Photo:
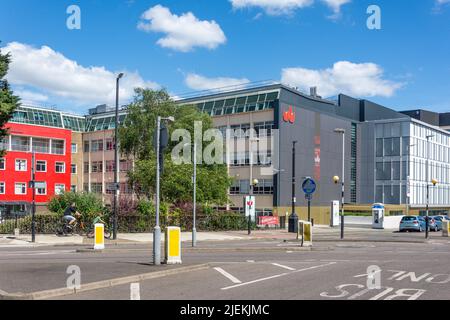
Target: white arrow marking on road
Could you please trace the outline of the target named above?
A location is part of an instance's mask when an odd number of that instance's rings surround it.
[[[252,281],[231,286],[223,288],[220,289],[223,290],[227,290],[235,288],[260,282],[272,279],[277,278],[295,273],[319,268],[336,264],[336,262],[332,262],[325,264],[306,268],[297,270],[289,273],[285,273],[265,278],[259,279]]]
[[[276,263],[272,263],[272,265],[280,267],[291,271],[295,271],[296,269],[283,265]]]
[[[243,283],[238,279],[221,268],[219,267],[215,267],[217,268],[213,268],[217,271],[230,280],[234,283],[241,284],[239,283]]]

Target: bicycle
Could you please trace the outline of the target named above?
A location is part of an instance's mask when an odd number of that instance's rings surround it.
[[[57,230],[57,235],[72,236],[75,234],[77,234],[81,236],[88,233],[88,231],[84,222],[81,217],[77,219],[75,223],[71,225],[67,220],[62,219],[60,227]]]

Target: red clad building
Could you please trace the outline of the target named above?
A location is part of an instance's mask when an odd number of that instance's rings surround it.
[[[6,127],[9,128],[9,136],[1,142],[1,149],[7,150],[5,157],[0,160],[0,203],[10,211],[22,211],[24,207],[28,208],[32,201],[32,188],[29,187],[32,174],[32,158],[34,152],[35,158],[36,183],[36,202],[37,206],[47,203],[51,197],[64,191],[70,191],[71,181],[71,130],[41,126],[13,123],[8,123]],[[13,209],[18,207],[22,209]]]

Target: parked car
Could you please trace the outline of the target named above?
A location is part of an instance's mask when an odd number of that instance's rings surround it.
[[[434,231],[442,231],[443,225],[443,221],[446,220],[448,221],[448,217],[446,216],[435,216],[433,217],[436,222],[437,228],[438,229]]]
[[[401,219],[399,229],[400,232],[409,231],[417,231],[421,232],[425,230],[426,224],[425,220],[423,217],[419,216],[405,216]]]

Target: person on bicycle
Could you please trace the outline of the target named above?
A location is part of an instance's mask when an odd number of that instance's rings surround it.
[[[75,202],[74,204],[73,202],[69,207],[68,206],[64,212],[64,214],[63,219],[68,222],[69,226],[73,226],[75,224],[76,220],[75,215],[77,218],[81,216],[81,214],[77,211]]]

